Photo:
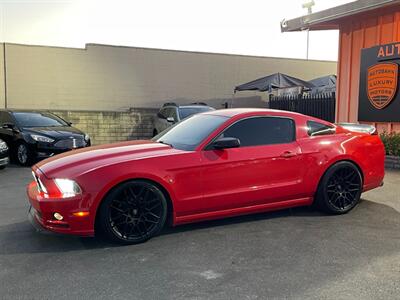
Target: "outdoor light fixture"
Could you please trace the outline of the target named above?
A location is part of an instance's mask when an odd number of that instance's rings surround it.
[[[312,0],[308,2],[305,2],[302,6],[302,8],[306,8],[307,9],[307,13],[309,16],[312,12],[312,6],[316,5],[314,4],[316,3]],[[307,27],[307,46],[306,59],[310,58],[309,57],[309,30]]]

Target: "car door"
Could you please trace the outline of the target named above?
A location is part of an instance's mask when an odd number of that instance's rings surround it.
[[[14,120],[11,116],[9,112],[4,111],[0,111],[0,138],[6,142],[9,147],[13,145],[15,138],[15,132],[10,128],[5,128],[3,125],[7,123],[15,125],[15,121]]]
[[[241,147],[219,150],[205,149],[202,153],[202,175],[204,191],[203,205],[211,210],[222,210],[268,203],[299,198],[302,193],[301,183],[302,179],[302,159],[301,150],[295,139],[295,121],[289,118],[273,117],[265,117],[261,116],[243,119],[226,128],[219,137],[234,137],[240,139]]]

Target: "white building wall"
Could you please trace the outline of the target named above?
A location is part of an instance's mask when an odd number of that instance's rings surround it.
[[[89,44],[85,49],[78,49],[10,44],[6,44],[7,84],[8,108],[31,109],[118,111],[133,107],[157,107],[164,102],[172,102],[185,103],[195,101],[204,101],[219,106],[222,102],[231,100],[234,86],[272,73],[279,72],[307,80],[316,77],[336,73],[336,62],[230,55],[110,46]],[[251,92],[242,92],[235,95],[235,101],[245,100],[251,105],[251,97],[259,99],[259,93]],[[3,62],[0,58],[0,105],[4,106],[4,85]],[[2,48],[0,54],[3,58]]]

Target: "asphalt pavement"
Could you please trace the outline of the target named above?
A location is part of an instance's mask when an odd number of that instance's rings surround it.
[[[400,299],[400,171],[388,171],[382,188],[363,194],[363,201],[349,214],[341,216],[328,216],[306,208],[301,208],[182,226],[166,230],[159,236],[143,244],[130,246],[116,246],[90,238],[44,235],[35,232],[27,219],[28,203],[25,194],[25,187],[31,179],[30,169],[11,166],[0,172],[0,299],[234,299]]]

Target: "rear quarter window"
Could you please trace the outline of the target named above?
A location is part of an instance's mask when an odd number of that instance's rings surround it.
[[[327,125],[319,122],[313,121],[307,121],[307,131],[309,136],[329,135],[334,134],[335,132],[335,128],[332,126]]]

